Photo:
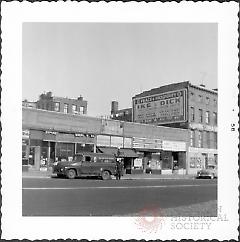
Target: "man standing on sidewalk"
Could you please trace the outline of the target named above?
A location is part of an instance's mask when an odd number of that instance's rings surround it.
[[[122,168],[121,159],[118,158],[116,162],[116,179],[119,180],[121,179],[122,172]]]

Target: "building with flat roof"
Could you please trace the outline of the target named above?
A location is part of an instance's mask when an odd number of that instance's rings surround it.
[[[44,93],[39,96],[39,100],[36,103],[36,107],[39,109],[66,113],[73,114],[87,114],[87,101],[83,99],[82,95],[75,99],[70,98],[66,97],[57,97],[52,95],[52,92],[46,92],[48,93]]]
[[[132,122],[132,107],[123,109],[118,109],[118,102],[116,101],[112,101],[111,106],[111,114],[110,118],[116,120],[131,122]]]
[[[133,122],[165,126],[176,128],[183,128],[188,130],[189,136],[189,150],[188,154],[190,159],[189,166],[190,168],[195,169],[203,168],[210,164],[217,164],[217,106],[218,96],[217,89],[209,90],[204,85],[196,86],[187,81],[183,82],[175,83],[148,90],[136,95],[132,98],[133,112]]]
[[[178,162],[178,173],[183,174],[190,173],[187,169],[187,152],[189,144],[188,133],[186,129],[182,129],[159,126],[108,119],[103,119],[81,115],[76,115],[46,110],[23,108],[22,109],[22,127],[23,131],[22,140],[22,157],[24,162],[28,161],[27,165],[33,169],[48,169],[55,161],[68,160],[72,160],[75,154],[86,151],[89,152],[97,152],[111,154],[117,154],[120,149],[120,153],[124,160],[124,168],[127,173],[135,173],[150,172],[160,174],[171,174],[177,170],[173,170],[173,161]]]

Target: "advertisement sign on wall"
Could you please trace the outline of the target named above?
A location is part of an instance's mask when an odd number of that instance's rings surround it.
[[[145,97],[135,98],[133,100],[133,116],[134,122],[147,123],[159,123],[157,124],[165,123],[169,123],[184,122],[187,120],[186,107],[186,89],[181,89],[183,90],[174,91],[158,94],[153,95]]]
[[[138,148],[155,149],[162,149],[162,140],[156,139],[142,138],[138,138],[134,137],[133,140],[133,148]]]

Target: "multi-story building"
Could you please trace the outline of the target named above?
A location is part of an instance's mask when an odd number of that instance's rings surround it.
[[[116,101],[112,101],[111,106],[111,119],[125,121],[132,122],[132,108],[118,109],[118,102]]]
[[[39,96],[39,100],[36,103],[36,105],[37,109],[41,109],[46,110],[60,112],[72,114],[87,114],[87,101],[82,99],[84,98],[81,96],[76,99],[72,99],[68,98],[52,96],[52,92],[46,92],[48,93],[44,93]]]
[[[149,124],[188,129],[189,135],[189,149],[188,147],[189,170],[193,171],[206,166],[210,163],[217,164],[217,99],[218,101],[217,89],[210,90],[206,89],[204,85],[196,86],[187,81],[155,88],[136,95],[132,98],[133,110],[133,122]]]

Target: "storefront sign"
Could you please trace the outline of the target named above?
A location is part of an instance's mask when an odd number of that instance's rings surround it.
[[[123,146],[123,137],[111,136],[111,147],[113,147],[122,148]]]
[[[142,167],[142,158],[137,158],[135,159],[134,160],[134,167]]]
[[[110,136],[102,135],[97,135],[97,146],[110,146]]]
[[[52,131],[45,131],[45,134],[56,135],[57,133],[58,132]]]
[[[133,116],[134,122],[149,123],[155,123],[159,124],[164,123],[169,123],[184,122],[187,120],[186,107],[186,88],[181,90],[168,92],[150,96],[138,98],[133,99]]]
[[[134,136],[133,141],[133,148],[138,148],[155,149],[162,149],[162,140],[157,139],[141,138],[135,138]]]
[[[132,148],[132,138],[128,138],[124,137],[124,148]]]
[[[207,131],[216,132],[218,131],[216,126],[204,125],[205,124],[194,123],[190,123],[189,126],[189,128],[194,129],[203,130]]]
[[[186,144],[185,142],[169,141],[163,140],[162,144],[162,148],[163,150],[174,151],[186,151]]]
[[[198,156],[190,156],[190,165],[189,163],[190,168],[196,168],[200,169],[204,167],[203,161],[203,157],[200,155]]]

